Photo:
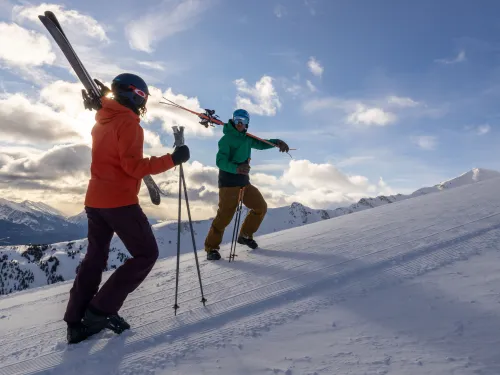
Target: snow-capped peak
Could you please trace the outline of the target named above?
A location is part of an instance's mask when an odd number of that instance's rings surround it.
[[[45,214],[64,217],[64,214],[58,210],[44,203],[40,202],[35,202],[28,200],[24,200],[20,205],[32,211],[36,211]]]

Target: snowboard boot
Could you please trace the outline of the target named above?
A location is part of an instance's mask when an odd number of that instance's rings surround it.
[[[237,240],[238,243],[250,247],[251,249],[255,249],[259,246],[258,245],[255,240],[252,239],[254,238],[245,237],[247,236],[240,235]]]
[[[221,256],[218,250],[214,249],[212,249],[207,251],[207,260],[220,260],[221,258]]]

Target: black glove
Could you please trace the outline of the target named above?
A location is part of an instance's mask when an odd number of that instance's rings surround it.
[[[289,147],[285,142],[281,140],[277,140],[276,143],[276,144],[279,148],[280,152],[289,152]]]
[[[248,175],[250,171],[250,167],[248,163],[241,163],[237,168],[237,173],[239,174]]]
[[[184,145],[175,148],[175,149],[171,156],[173,161],[176,166],[189,160],[190,156],[190,152],[188,146]]]

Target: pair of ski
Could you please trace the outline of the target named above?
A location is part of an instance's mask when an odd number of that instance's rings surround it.
[[[93,80],[88,72],[83,65],[68,39],[54,13],[50,11],[46,11],[43,15],[39,15],[39,19],[47,29],[62,51],[83,85],[86,89],[82,89],[82,95],[84,102],[85,108],[91,110],[99,110],[101,107],[101,97],[106,94],[104,85],[97,80]],[[156,184],[151,175],[147,175],[143,180],[148,190],[151,201],[154,205],[159,205],[161,201],[161,195],[166,195]]]
[[[164,104],[172,107],[186,111],[199,117],[200,121],[199,123],[207,128],[209,127],[207,126],[222,125],[223,127],[224,123],[216,114],[215,116],[215,110],[205,109],[205,113],[200,113],[187,108],[180,105],[167,98],[163,97],[166,102],[160,102],[160,104]],[[279,148],[279,146],[273,143],[252,134],[247,132],[246,135],[247,136],[274,147]],[[289,150],[295,150],[297,149],[291,148]],[[291,158],[291,156],[287,151],[287,153]]]

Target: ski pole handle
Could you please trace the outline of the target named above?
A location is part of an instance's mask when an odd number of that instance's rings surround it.
[[[185,144],[184,137],[184,126],[174,126],[172,127],[175,140],[174,143],[173,147],[175,148],[176,147],[182,146]]]

